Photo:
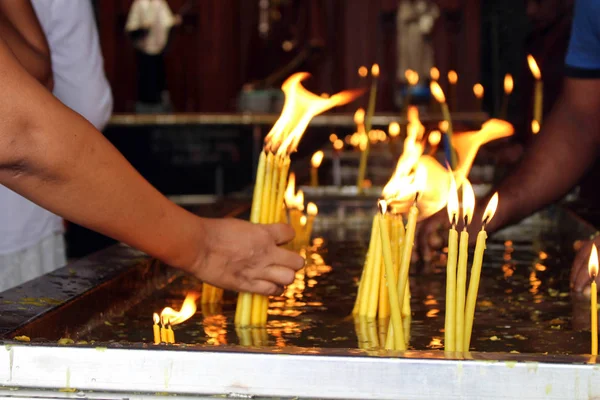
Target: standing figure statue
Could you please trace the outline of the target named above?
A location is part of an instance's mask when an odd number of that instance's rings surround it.
[[[142,113],[153,113],[170,111],[170,100],[166,85],[166,74],[164,58],[171,28],[181,23],[181,16],[173,14],[166,0],[134,0],[128,15],[125,29],[133,41],[136,52],[136,58],[138,74],[137,79],[137,94],[136,111]]]
[[[434,65],[434,50],[431,41],[431,34],[436,20],[439,16],[440,12],[436,4],[430,0],[400,0],[397,15],[397,81],[406,83],[405,72],[408,68],[417,72],[423,78],[429,76],[429,71]]]

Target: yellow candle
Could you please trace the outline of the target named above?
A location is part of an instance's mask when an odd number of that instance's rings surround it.
[[[381,249],[379,236],[379,220],[376,215],[373,219],[373,224],[371,238],[370,254],[367,258],[364,287],[359,312],[360,316],[375,318],[375,315],[372,315],[372,310],[377,310],[378,292],[380,275],[377,273],[381,271],[376,271],[376,263],[381,263]]]
[[[430,89],[432,94],[437,101],[440,105],[442,111],[443,117],[447,124],[446,134],[448,135],[449,143],[452,144],[453,131],[452,122],[450,113],[445,97],[444,93],[440,86],[436,81],[432,81],[430,85]],[[450,161],[452,169],[456,169],[457,163],[456,154],[453,147],[450,152]]]
[[[411,259],[417,220],[419,212],[415,201],[409,210],[408,214],[408,218],[401,259],[400,264],[399,273],[398,288],[397,286],[399,300],[401,304],[401,309],[406,300],[407,286]]]
[[[368,135],[372,125],[372,118],[374,113],[376,102],[378,77],[380,72],[378,64],[374,64],[371,70],[372,80],[365,122],[365,133]],[[359,192],[362,192],[363,183],[366,176],[367,163],[370,147],[370,142],[367,138],[365,149],[361,153],[357,182],[357,187]]]
[[[171,344],[175,343],[174,331],[173,331],[171,326],[169,322],[166,329],[167,333],[167,342]]]
[[[514,83],[513,78],[511,74],[506,74],[504,80],[504,92],[502,108],[501,113],[501,118],[506,120],[508,115],[508,107],[510,94],[512,93],[514,87]]]
[[[598,252],[595,244],[594,243],[591,253],[588,265],[589,272],[592,279],[591,290],[591,355],[598,355],[598,323],[597,318],[598,314],[597,301],[597,289],[596,278],[598,274]]]
[[[365,261],[361,278],[356,302],[353,311],[353,315],[367,316],[366,315],[368,309],[369,295],[369,290],[372,273],[371,266],[375,257],[375,246],[377,238],[379,235],[378,219],[375,215],[373,219],[368,252]]]
[[[153,315],[153,323],[154,321],[153,328],[154,344],[159,344],[161,341],[159,323],[160,321],[159,316],[156,312]]]
[[[456,224],[458,217],[459,206],[455,180],[451,173],[451,182],[447,209],[451,225],[448,237],[447,281],[446,284],[446,296],[445,335],[445,340],[444,342],[446,351],[455,351],[456,347],[455,336],[456,324],[456,274],[458,246],[458,233],[456,229]]]
[[[318,208],[315,203],[310,202],[307,206],[307,223],[305,229],[305,242],[310,245],[310,240],[312,233],[314,222],[315,219],[318,213]]]
[[[459,250],[457,270],[456,308],[455,310],[456,316],[455,350],[460,352],[464,351],[464,316],[466,289],[466,283],[468,256],[468,247],[469,235],[467,230],[472,218],[474,207],[474,193],[471,185],[469,181],[465,180],[463,184],[463,212],[465,224],[464,228],[460,235]]]
[[[320,151],[315,152],[312,157],[311,160],[311,186],[314,187],[318,186],[318,169],[320,166],[322,162],[324,155],[323,151],[319,150]]]
[[[537,121],[540,126],[542,122],[543,104],[543,84],[540,70],[538,65],[536,61],[532,55],[528,55],[527,58],[530,70],[536,81],[535,82],[533,116],[533,120]]]
[[[161,316],[160,338],[162,343],[168,343],[168,340],[167,331],[165,327],[165,318]]]
[[[485,226],[492,219],[498,204],[498,193],[495,193],[488,204],[484,213],[482,230],[478,233],[471,273],[466,304],[465,315],[464,344],[464,350],[468,351],[470,346],[471,336],[474,319],[474,314],[475,310],[481,272],[484,253],[486,246],[487,235],[485,231]]]
[[[479,83],[478,83],[473,86],[473,92],[475,97],[477,101],[477,111],[482,111],[483,108],[482,105],[484,93],[484,86]]]
[[[455,70],[450,70],[448,73],[448,78],[450,94],[450,99],[453,111],[457,112],[456,111],[457,109],[457,90],[456,90],[458,79],[458,75]]]
[[[382,245],[382,251],[385,270],[384,279],[388,288],[387,292],[390,309],[390,325],[393,329],[394,341],[393,339],[394,347],[398,349],[403,349],[404,337],[402,322],[401,309],[397,291],[395,289],[397,285],[397,280],[393,265],[390,238],[388,228],[388,224],[386,220],[387,204],[384,199],[379,202],[379,212],[380,210],[379,221],[380,237]]]

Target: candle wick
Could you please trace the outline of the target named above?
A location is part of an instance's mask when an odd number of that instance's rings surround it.
[[[469,225],[468,218],[468,217],[466,214],[464,217],[464,230],[466,230],[468,225]]]

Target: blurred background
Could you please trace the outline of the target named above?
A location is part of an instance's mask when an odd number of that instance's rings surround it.
[[[495,152],[509,164],[515,162],[531,137],[532,102],[534,81],[527,64],[526,54],[533,54],[541,69],[544,86],[544,111],[548,112],[560,91],[564,58],[569,38],[573,0],[244,0],[159,0],[170,11],[161,26],[143,26],[143,12],[134,10],[134,0],[94,0],[106,72],[114,95],[114,116],[104,133],[147,179],[165,194],[172,196],[220,196],[245,190],[252,184],[254,166],[262,139],[274,122],[283,104],[282,82],[294,72],[305,71],[313,75],[304,85],[313,92],[330,94],[349,88],[368,88],[370,81],[358,75],[358,68],[378,63],[381,70],[375,115],[382,116],[380,129],[387,129],[387,122],[400,117],[406,98],[405,70],[412,67],[422,77],[412,93],[412,102],[423,107],[429,104],[429,68],[434,65],[440,72],[439,84],[449,93],[447,73],[453,69],[458,75],[451,112],[460,114],[457,130],[472,128],[490,116],[500,116],[503,108],[503,81],[506,73],[514,77],[514,90],[508,100],[506,118],[516,126],[516,135]],[[296,159],[301,160],[327,144],[331,133],[341,137],[354,131],[352,115],[357,108],[367,104],[367,95],[354,102],[327,113],[347,118],[322,120],[312,126],[303,141]],[[485,89],[482,101],[474,97],[473,86],[480,82]],[[427,112],[421,113],[427,126]]]

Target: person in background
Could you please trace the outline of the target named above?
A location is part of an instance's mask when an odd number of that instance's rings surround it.
[[[134,0],[128,15],[125,29],[133,41],[136,53],[137,71],[137,95],[136,112],[143,113],[166,112],[171,110],[169,95],[166,86],[166,73],[164,57],[168,42],[171,29],[181,23],[181,16],[173,14],[166,0]]]
[[[32,56],[20,61],[32,75],[50,88],[58,99],[95,125],[97,129],[103,129],[111,115],[112,107],[112,94],[103,70],[103,62],[92,8],[88,0],[73,1],[65,0],[20,0],[1,0],[0,5],[1,18],[0,26],[5,26],[0,36],[5,37],[4,32],[9,31],[14,37],[29,38],[30,42],[24,40],[11,46],[11,50],[22,53],[28,48],[27,43],[48,43],[48,47],[39,45],[45,67],[41,68]],[[0,185],[0,274],[0,291],[13,287],[63,266],[66,262],[62,218],[44,209],[5,187]]]
[[[538,210],[561,199],[579,182],[597,159],[600,147],[600,2],[593,0],[576,0],[571,36],[565,63],[565,76],[562,92],[557,102],[545,120],[541,130],[515,170],[504,179],[496,189],[500,198],[499,206],[493,220],[486,227],[487,232],[493,232],[517,222]],[[571,268],[571,283],[574,291],[579,292],[589,285],[591,279],[587,270],[587,263],[593,242],[600,246],[600,236],[596,235],[579,250]],[[448,224],[447,212],[443,210],[420,225],[419,246],[426,260],[431,252],[432,239],[440,228]],[[479,229],[483,208],[478,208],[470,228],[474,233]],[[485,199],[477,203],[484,206],[488,203]]]

